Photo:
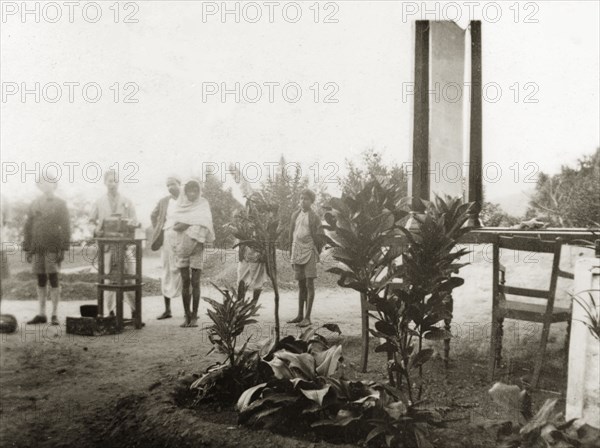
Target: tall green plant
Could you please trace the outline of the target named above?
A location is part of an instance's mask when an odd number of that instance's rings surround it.
[[[341,198],[332,198],[324,208],[326,212],[324,216],[327,223],[324,227],[328,244],[331,248],[331,256],[341,265],[327,270],[340,276],[338,283],[341,287],[352,288],[368,297],[378,295],[385,283],[382,279],[391,277],[393,273],[389,271],[392,261],[399,255],[402,242],[401,222],[409,213],[405,210],[406,202],[400,194],[399,189],[386,181],[374,178],[363,184],[359,191],[344,193]]]
[[[220,399],[235,399],[245,389],[255,383],[259,358],[257,350],[248,350],[249,336],[240,348],[238,341],[247,326],[257,322],[255,318],[258,314],[259,307],[258,298],[246,297],[246,287],[241,281],[237,290],[233,288],[221,289],[212,284],[223,295],[223,302],[218,302],[210,298],[202,297],[212,307],[206,311],[212,323],[207,329],[209,339],[213,346],[209,353],[217,351],[225,356],[225,360],[209,367],[201,377],[191,385],[191,390],[197,390],[197,400],[199,401],[210,396],[214,396]]]
[[[324,227],[332,258],[340,265],[327,270],[340,276],[338,283],[341,287],[354,289],[361,294],[361,306],[363,310],[363,316],[366,316],[366,308],[369,300],[377,296],[394,275],[394,259],[401,253],[402,235],[400,223],[409,213],[404,209],[406,204],[399,187],[383,179],[371,178],[356,191],[350,190],[342,194],[342,198],[332,198],[326,208],[325,219],[328,224]],[[366,370],[367,358],[362,359],[363,371]],[[363,328],[368,325],[368,321],[362,320]]]
[[[234,237],[241,241],[233,247],[249,246],[260,254],[260,260],[265,263],[267,274],[273,286],[275,305],[275,330],[276,340],[279,341],[280,335],[279,302],[278,276],[276,258],[277,241],[281,233],[278,216],[278,205],[268,201],[261,193],[256,192],[247,198],[246,211],[239,214],[237,219],[229,225]]]
[[[372,334],[386,341],[375,350],[390,352],[392,359],[388,365],[390,382],[397,387],[404,388],[411,403],[422,398],[422,366],[433,354],[433,349],[423,349],[423,340],[447,340],[452,336],[447,330],[437,327],[440,322],[451,319],[451,296],[453,289],[463,284],[464,280],[454,275],[464,265],[456,262],[469,251],[465,249],[456,250],[457,240],[470,229],[463,226],[467,222],[473,204],[464,204],[458,199],[436,197],[435,202],[423,202],[424,215],[415,215],[419,229],[416,233],[401,228],[409,243],[402,255],[402,265],[394,272],[402,281],[387,299],[375,295],[372,299],[377,308],[375,330],[371,330]],[[416,396],[414,396],[415,370],[417,371],[420,384]]]

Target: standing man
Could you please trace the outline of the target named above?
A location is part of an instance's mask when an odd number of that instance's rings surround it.
[[[134,205],[131,200],[121,195],[118,191],[119,182],[118,177],[118,173],[114,170],[108,170],[104,176],[104,183],[107,190],[107,194],[101,197],[96,201],[92,210],[90,221],[95,226],[94,235],[98,236],[102,234],[104,220],[116,214],[121,215],[121,219],[128,220],[131,225],[137,225],[137,219]],[[117,269],[117,255],[114,247],[108,247],[105,254],[98,254],[98,256],[104,256],[105,265],[111,273]],[[106,291],[106,301],[108,309],[111,315],[114,315],[115,301],[116,293],[113,291]],[[135,274],[135,268],[131,254],[120,254],[125,257],[125,268],[127,274]],[[129,291],[125,293],[125,300],[129,305],[133,314],[135,311],[135,298],[133,292]]]
[[[171,306],[171,299],[181,295],[182,285],[181,273],[177,266],[175,256],[173,250],[176,233],[173,229],[174,224],[172,217],[174,211],[180,194],[181,180],[176,176],[171,176],[167,178],[166,185],[170,195],[159,200],[151,215],[151,222],[154,230],[151,243],[151,249],[154,251],[161,249],[162,272],[161,285],[162,293],[164,297],[165,310],[157,319],[166,319],[172,317]]]
[[[316,197],[312,190],[306,189],[301,193],[300,202],[300,209],[293,213],[290,222],[290,238],[292,242],[291,259],[299,289],[299,304],[297,317],[287,323],[296,323],[301,327],[311,326],[311,313],[315,295],[314,280],[317,276],[317,270],[316,266],[319,259],[319,254],[323,247],[323,232],[320,217],[311,209]]]
[[[59,325],[57,313],[60,299],[59,275],[61,262],[64,258],[64,251],[68,251],[71,237],[69,213],[65,201],[55,196],[54,192],[57,187],[57,178],[47,179],[42,177],[36,186],[42,191],[42,195],[35,199],[28,209],[23,232],[24,236],[23,249],[27,254],[27,262],[33,262],[33,273],[37,278],[37,292],[39,307],[39,313],[27,324],[39,324],[47,322],[46,309],[47,296],[51,298],[52,306],[51,325]],[[49,281],[50,289],[46,288]]]

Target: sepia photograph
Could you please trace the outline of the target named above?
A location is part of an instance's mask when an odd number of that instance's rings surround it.
[[[188,0],[0,1],[0,258],[0,448],[600,448],[600,0],[409,1],[390,0],[214,1]]]

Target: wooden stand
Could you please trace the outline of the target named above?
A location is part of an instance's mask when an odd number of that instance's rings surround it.
[[[125,325],[133,324],[136,329],[142,329],[142,323],[142,243],[143,239],[114,237],[96,238],[98,246],[98,281],[97,286],[98,316],[102,317],[104,313],[104,291],[114,291],[116,295],[116,323],[118,331],[122,331]],[[135,309],[132,320],[123,318],[123,304],[124,292],[135,291]],[[108,247],[114,251],[117,261],[117,268],[115,272],[105,272],[104,255]],[[125,269],[125,260],[129,246],[135,246],[135,274],[128,274]],[[111,283],[104,283],[107,279]]]

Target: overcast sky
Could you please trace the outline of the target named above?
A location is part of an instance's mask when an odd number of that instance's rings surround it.
[[[173,171],[185,176],[199,172],[203,162],[222,166],[230,162],[259,163],[264,178],[269,170],[263,163],[277,162],[282,153],[288,161],[301,163],[305,173],[314,178],[318,168],[321,180],[343,168],[345,158],[354,158],[368,146],[383,152],[388,162],[409,162],[412,98],[403,98],[403,90],[413,79],[414,19],[454,19],[457,10],[438,5],[438,15],[424,17],[420,3],[348,1],[320,3],[317,24],[313,2],[301,3],[302,17],[294,24],[297,9],[284,1],[273,7],[273,24],[263,2],[254,3],[261,9],[240,6],[240,24],[232,13],[223,20],[218,9],[222,2],[144,1],[121,5],[117,18],[111,2],[100,2],[102,17],[94,24],[96,10],[82,2],[74,10],[71,24],[67,6],[61,6],[62,19],[52,23],[58,11],[40,8],[40,23],[33,14],[22,17],[21,2],[3,2],[0,58],[2,87],[0,146],[3,166],[2,194],[16,196],[33,195],[32,174],[24,185],[19,175],[6,175],[16,167],[34,169],[34,163],[58,163],[63,169],[60,189],[65,196],[78,192],[92,198],[104,193],[101,182],[94,183],[96,164],[104,169],[117,163],[132,183],[123,184],[120,191],[134,200],[143,223],[164,190],[164,178]],[[502,174],[490,170],[485,186],[487,198],[492,201],[534,187],[524,181],[538,170],[554,173],[562,164],[571,163],[599,146],[599,1],[548,1],[523,3],[510,10],[511,2],[501,2],[500,18],[495,7],[475,6],[473,19],[483,19],[483,82],[501,88],[501,98],[492,87],[484,104],[484,163],[502,169]],[[230,93],[223,102],[219,93],[208,95],[215,86],[220,90],[223,84],[230,90],[240,83],[240,102]],[[40,83],[40,102],[31,94],[21,97],[23,87],[35,90],[35,83]],[[84,98],[81,85],[93,82],[103,90],[97,102],[94,84],[89,85]],[[75,183],[69,183],[67,163],[80,163],[73,169]],[[460,22],[468,20],[469,9],[464,5]],[[73,102],[69,102],[69,87],[63,83],[73,83]],[[256,85],[261,87],[262,97],[255,103]],[[256,165],[248,165],[247,175],[254,177]],[[62,97],[53,104],[58,91],[54,82],[61,86]],[[263,18],[250,24],[260,9]],[[298,86],[303,96],[294,102]],[[237,2],[227,2],[232,10]],[[426,2],[434,12],[434,2]]]

